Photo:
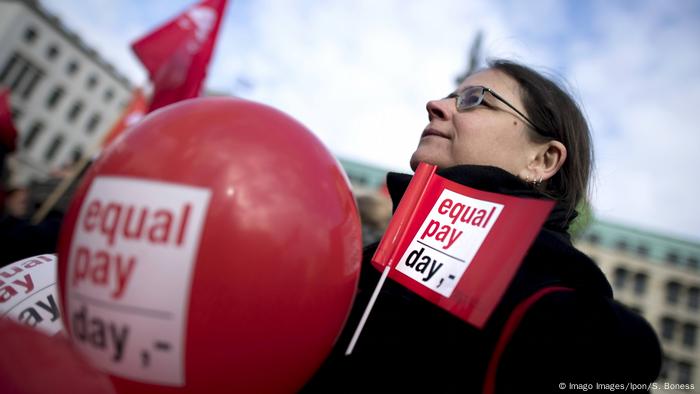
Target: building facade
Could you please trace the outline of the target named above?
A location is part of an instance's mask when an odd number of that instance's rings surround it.
[[[387,170],[353,160],[341,158],[340,157],[339,162],[345,171],[354,189],[357,190],[357,189],[368,192],[377,190],[385,186],[386,180]]]
[[[679,388],[692,384],[700,392],[700,344],[698,340],[698,328],[700,324],[700,243],[683,240],[602,221],[595,221],[589,225],[576,242],[578,248],[595,260],[607,277],[613,287],[615,298],[645,317],[657,332],[664,352],[663,371],[657,382],[658,392],[693,392],[693,390],[663,390],[664,386]]]
[[[38,1],[26,0],[0,0],[0,86],[10,88],[13,119],[19,134],[18,147],[9,164],[13,172],[10,182],[19,185],[26,184],[33,179],[45,179],[52,170],[72,163],[92,150],[120,116],[131,97],[131,84],[74,33],[67,29],[60,20],[42,7]]]

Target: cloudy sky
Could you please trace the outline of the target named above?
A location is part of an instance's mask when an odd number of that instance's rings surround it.
[[[208,89],[229,93],[277,107],[304,123],[338,156],[408,173],[408,160],[427,121],[425,104],[428,99],[442,97],[454,89],[454,78],[466,68],[469,47],[480,29],[484,32],[483,53],[488,57],[508,57],[562,77],[583,106],[592,126],[597,163],[592,198],[595,214],[602,219],[700,242],[700,209],[697,202],[700,191],[700,125],[700,2],[693,0],[586,1],[528,0],[230,0],[206,83]],[[187,8],[195,0],[42,0],[43,4],[136,84],[147,84],[146,72],[129,50],[130,42]]]

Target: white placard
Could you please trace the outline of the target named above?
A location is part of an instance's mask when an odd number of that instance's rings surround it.
[[[201,235],[211,194],[210,190],[191,186],[133,178],[101,176],[94,179],[81,207],[70,248],[66,281],[68,318],[73,342],[93,363],[111,374],[138,381],[171,386],[183,386],[185,382],[185,339],[191,282]]]
[[[503,209],[503,205],[473,198],[445,189],[438,199],[396,266],[396,270],[408,276],[417,282],[446,297],[450,297],[455,287],[470,264]]]
[[[0,317],[10,319],[35,328],[49,335],[54,335],[63,331],[62,323],[56,284],[57,272],[57,265],[56,256],[52,254],[45,254],[24,259],[0,268]]]

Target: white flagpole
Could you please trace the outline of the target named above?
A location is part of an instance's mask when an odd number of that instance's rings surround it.
[[[383,271],[379,281],[376,286],[372,295],[364,311],[361,319],[357,326],[349,345],[345,353],[346,357],[351,354],[360,335],[366,321],[370,313],[382,287],[386,279],[391,268],[391,264],[387,264]]]

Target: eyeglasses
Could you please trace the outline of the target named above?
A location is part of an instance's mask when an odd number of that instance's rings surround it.
[[[456,102],[457,110],[460,112],[473,108],[483,103],[485,92],[489,92],[494,97],[506,105],[514,111],[530,124],[531,127],[541,135],[548,136],[548,134],[538,127],[523,113],[490,88],[482,86],[472,86],[468,87],[460,93],[452,93],[445,98],[456,98]]]

